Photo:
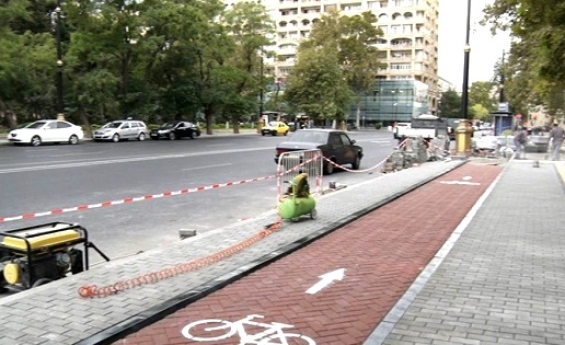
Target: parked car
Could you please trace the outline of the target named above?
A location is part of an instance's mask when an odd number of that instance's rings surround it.
[[[361,146],[355,145],[356,141],[350,138],[345,131],[329,129],[306,129],[295,132],[287,141],[279,143],[276,148],[275,162],[278,164],[280,155],[285,152],[303,150],[320,149],[324,157],[339,165],[350,164],[353,169],[359,169],[361,160],[363,156],[363,150]],[[324,160],[324,173],[329,175],[333,173],[334,169],[334,165]]]
[[[284,135],[286,136],[290,130],[290,128],[286,123],[277,121],[271,121],[273,122],[269,122],[266,126],[262,128],[261,132],[263,136],[268,135],[270,135],[275,136],[279,134]]]
[[[110,140],[114,142],[118,142],[122,140],[135,139],[142,141],[149,135],[147,127],[143,121],[127,119],[128,120],[120,120],[109,122],[99,129],[93,132],[93,137],[94,141],[105,141]]]
[[[80,140],[84,139],[84,134],[81,128],[69,122],[60,120],[39,120],[27,125],[25,127],[13,130],[8,135],[7,139],[15,144],[30,144],[33,146],[37,146],[47,142],[67,142],[72,145],[78,144]]]
[[[159,128],[151,130],[150,135],[151,139],[157,140],[163,138],[174,140],[178,139],[187,138],[193,139],[201,135],[201,130],[197,125],[190,122],[184,121],[171,121],[173,122],[168,122],[160,126]]]

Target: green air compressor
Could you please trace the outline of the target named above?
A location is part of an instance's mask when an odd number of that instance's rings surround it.
[[[306,173],[300,173],[290,183],[289,187],[283,198],[278,205],[278,213],[282,219],[291,220],[296,220],[301,216],[309,214],[311,219],[315,219],[317,214],[315,207],[316,205],[316,200],[310,195],[309,186]]]

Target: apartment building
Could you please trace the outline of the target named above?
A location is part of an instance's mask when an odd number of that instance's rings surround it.
[[[413,80],[415,84],[425,83],[428,88],[427,107],[430,113],[434,113],[437,108],[437,101],[440,95],[438,80],[438,0],[261,0],[276,24],[275,45],[269,48],[275,52],[276,57],[265,60],[266,72],[276,76],[282,83],[296,62],[297,48],[301,40],[309,37],[312,26],[324,13],[336,10],[345,15],[354,15],[371,10],[378,18],[377,24],[384,34],[382,39],[377,46],[383,62],[388,66],[379,71],[376,80],[397,81]],[[398,118],[398,114],[382,114],[378,118],[370,117],[380,121],[393,118]],[[392,83],[388,82],[386,89],[398,94]],[[225,0],[229,4],[240,0]]]

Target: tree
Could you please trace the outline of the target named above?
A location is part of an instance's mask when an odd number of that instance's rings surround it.
[[[226,10],[223,1],[141,0],[137,1],[113,0],[105,1],[75,0],[62,2],[63,90],[66,116],[72,121],[80,119],[88,132],[92,123],[131,116],[147,121],[165,121],[190,117],[194,122],[203,112],[210,134],[215,117],[228,119],[238,124],[241,116],[252,112],[257,105],[257,95],[270,78],[262,78],[259,72],[261,48],[269,44],[265,36],[273,29],[263,6],[255,3],[241,3]],[[56,111],[56,42],[54,37],[53,12],[58,2],[51,0],[11,0],[0,2],[0,103],[0,120],[12,127],[16,126],[17,122],[52,116]]]
[[[9,127],[16,127],[19,119],[27,120],[28,116],[42,117],[47,116],[53,108],[55,71],[55,42],[52,35],[43,31],[43,29],[32,29],[41,26],[33,21],[35,12],[30,10],[35,3],[23,0],[15,0],[0,3],[0,56],[0,116]],[[37,6],[42,7],[42,3],[38,2]]]
[[[338,63],[349,86],[355,95],[356,111],[356,126],[360,127],[360,112],[362,95],[369,92],[373,86],[379,68],[383,66],[378,57],[378,51],[375,46],[382,34],[381,30],[375,26],[377,20],[375,15],[370,12],[365,12],[360,15],[348,16],[341,16],[336,12],[332,12],[322,17],[320,22],[314,25],[309,39],[301,44],[305,49],[319,47],[330,47],[337,50]]]
[[[485,22],[491,23],[493,29],[509,30],[512,35],[522,39],[534,40],[536,44],[530,48],[534,52],[535,66],[541,77],[550,81],[560,81],[565,79],[565,66],[560,62],[565,53],[565,45],[562,41],[565,31],[565,13],[562,0],[549,0],[545,1],[529,0],[495,0],[493,4],[486,7],[485,12]]]
[[[335,119],[339,120],[344,118],[349,103],[351,99],[351,92],[338,63],[338,58],[336,50],[329,45],[328,47],[317,47],[311,48],[299,47],[298,61],[288,79],[288,85],[285,91],[285,98],[291,105],[304,111],[315,120]]]
[[[235,44],[234,54],[226,62],[232,68],[228,81],[231,86],[224,111],[229,113],[228,119],[232,121],[234,132],[237,133],[239,129],[239,124],[243,116],[254,112],[257,105],[257,96],[266,85],[268,78],[263,78],[260,66],[266,47],[272,44],[267,37],[274,32],[275,25],[266,11],[265,7],[259,3],[251,2],[241,2],[236,4],[224,14],[221,20],[230,36],[234,38]]]
[[[469,92],[469,105],[471,108],[471,113],[473,114],[473,118],[483,118],[487,116],[484,114],[485,110],[487,115],[497,109],[495,95],[493,92],[493,83],[489,81],[478,81],[472,83]],[[479,110],[479,113],[475,112]]]
[[[487,120],[492,111],[490,111],[481,104],[477,103],[471,106],[471,112],[473,115],[473,119],[481,120],[482,121]]]
[[[457,118],[461,118],[461,104],[462,102],[461,95],[453,89],[449,89],[449,90],[442,93],[440,100],[439,113],[442,117]]]
[[[495,0],[493,4],[486,7],[483,23],[490,23],[494,33],[498,30],[507,30],[516,38],[512,46],[508,69],[517,82],[512,86],[513,101],[524,107],[523,101],[540,98],[546,103],[552,103],[551,99],[565,90],[565,66],[562,62],[565,51],[565,44],[562,38],[565,34],[565,11],[561,0],[538,1],[534,0]],[[528,95],[524,95],[524,90],[520,91],[519,87],[529,90]]]

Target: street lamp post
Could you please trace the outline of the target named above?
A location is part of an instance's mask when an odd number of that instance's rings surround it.
[[[261,49],[260,68],[260,85],[259,106],[259,112],[257,122],[257,133],[261,133],[262,127],[263,127],[262,122],[262,116],[264,111],[263,106],[264,108],[264,92],[263,88],[264,78],[263,73],[264,75],[264,63],[262,51]]]
[[[63,70],[62,72],[63,64],[62,56],[61,39],[61,2],[62,1],[58,0],[56,10],[55,8],[56,16],[56,32],[57,54],[57,62],[56,60],[57,68],[57,80],[56,84],[57,92],[57,109],[58,113],[57,115],[57,119],[64,120],[64,115],[63,92]]]
[[[276,78],[275,82],[276,86],[275,97],[274,103],[275,101],[275,109],[277,113],[277,120],[280,121],[280,113],[278,100],[278,96],[280,89],[280,78]]]
[[[466,39],[464,49],[464,71],[463,78],[461,111],[463,120],[461,120],[457,129],[456,142],[456,151],[458,155],[465,155],[470,151],[471,145],[471,127],[469,122],[468,105],[468,87],[469,71],[470,49],[471,51],[470,42],[470,27],[471,5],[471,0],[467,0],[467,10],[466,33]]]

